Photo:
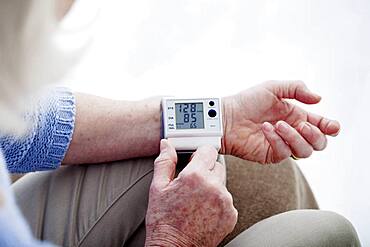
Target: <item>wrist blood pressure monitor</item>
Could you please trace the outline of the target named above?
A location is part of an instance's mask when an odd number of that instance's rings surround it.
[[[220,98],[208,98],[186,99],[168,98],[162,98],[163,137],[167,139],[175,148],[178,152],[188,152],[195,151],[199,146],[206,145],[213,145],[218,151],[221,147],[221,140],[223,133],[221,103]]]

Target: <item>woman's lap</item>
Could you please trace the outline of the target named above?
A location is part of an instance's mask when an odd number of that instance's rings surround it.
[[[28,174],[14,184],[13,186],[19,206],[37,238],[50,241],[61,246],[121,246],[129,240],[144,222],[148,199],[148,193],[153,171],[153,158],[148,158],[104,164],[62,167],[52,172],[42,172],[34,174]]]
[[[90,165],[83,165],[64,167],[52,172],[42,172],[34,174],[28,174],[13,185],[18,203],[37,238],[47,240],[62,246],[143,246],[145,239],[145,216],[148,198],[148,192],[152,177],[154,158],[143,158],[106,164]],[[234,246],[252,246],[260,240],[253,235],[264,236],[261,240],[268,240],[271,234],[264,234],[275,221],[274,217],[265,220],[244,231],[253,223],[290,208],[285,208],[277,205],[276,208],[257,216],[250,211],[257,205],[252,205],[244,198],[235,198],[238,202],[240,211],[244,214],[250,214],[253,221],[245,220],[247,215],[243,216],[236,229],[222,244],[223,245],[242,232],[234,241]],[[237,168],[231,164],[228,168],[228,183],[231,190],[237,190],[240,185],[231,184],[230,177],[238,171],[229,171]],[[289,230],[292,224],[288,224],[290,220],[283,220],[291,218],[291,214],[283,215],[281,229]],[[251,178],[242,177],[245,186],[251,185]],[[307,214],[298,212],[296,217],[304,219]],[[323,214],[318,211],[310,211],[310,214]],[[234,192],[236,197],[243,197]],[[244,203],[246,209],[241,208]],[[262,228],[261,232],[256,230]],[[295,207],[291,205],[287,207]],[[265,246],[261,244],[257,246]]]

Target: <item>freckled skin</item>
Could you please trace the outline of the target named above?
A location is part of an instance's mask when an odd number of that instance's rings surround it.
[[[301,81],[276,81],[262,84],[222,100],[224,131],[221,153],[235,156],[248,160],[263,163],[276,163],[292,155],[300,158],[307,157],[315,150],[323,150],[326,145],[326,135],[336,135],[339,131],[339,123],[305,111],[285,99],[295,99],[306,104],[317,104],[321,98],[309,91]],[[182,179],[173,180],[173,174],[157,180],[151,193],[147,219],[150,224],[148,234],[149,243],[154,244],[154,239],[163,239],[162,243],[155,243],[159,246],[186,246],[213,245],[231,230],[226,225],[231,224],[236,217],[227,218],[228,213],[235,216],[237,212],[232,208],[231,198],[219,179],[214,179],[221,174],[208,173],[203,169],[193,168],[193,172],[183,173]],[[112,100],[84,94],[76,94],[76,122],[72,140],[62,164],[77,164],[102,162],[156,155],[160,138],[161,119],[160,108],[160,97],[134,102]],[[203,156],[196,164],[207,163],[207,156]],[[286,123],[290,129],[286,132],[282,132],[281,128]],[[160,163],[156,170],[167,173]],[[164,238],[171,239],[171,244],[163,244]],[[90,111],[93,105],[95,111]],[[175,194],[165,196],[166,193]]]
[[[222,179],[213,179],[216,175],[207,169],[203,170],[202,165],[191,164],[196,169],[184,169],[177,178],[169,182],[165,187],[157,186],[154,176],[150,191],[149,202],[146,220],[147,234],[146,246],[217,246],[227,234],[231,232],[236,224],[237,216],[237,212],[233,205],[230,193],[228,192]],[[214,153],[215,157],[218,153]]]
[[[326,145],[326,135],[334,136],[338,134],[340,127],[339,123],[308,112],[284,99],[294,99],[306,104],[316,104],[320,102],[321,97],[309,91],[305,84],[299,81],[270,81],[232,96],[223,99],[223,111],[224,135],[222,142],[221,153],[234,155],[244,159],[264,163],[276,163],[292,155],[303,158],[310,156],[313,150],[323,150]],[[232,198],[223,182],[225,174],[210,171],[217,168],[215,149],[199,148],[186,168],[180,173],[178,178],[173,179],[177,156],[174,149],[167,142],[161,140],[161,153],[155,163],[154,176],[150,192],[148,209],[146,219],[147,229],[146,246],[217,246],[227,234],[231,232],[236,223],[237,213],[232,204]]]
[[[339,131],[339,123],[308,112],[284,99],[295,99],[306,104],[318,104],[321,97],[309,91],[303,83],[298,81],[271,81],[243,91],[238,94],[222,98],[224,135],[222,143],[221,153],[235,156],[248,160],[263,163],[276,163],[292,155],[301,158],[310,156],[313,150],[322,151],[326,146],[326,135],[336,135]],[[63,164],[103,163],[110,161],[157,155],[160,138],[161,120],[160,97],[133,102],[112,100],[86,94],[76,93],[76,119],[72,140],[63,161]],[[285,134],[279,131],[282,122],[289,124],[290,130]],[[92,106],[95,111],[90,111]]]

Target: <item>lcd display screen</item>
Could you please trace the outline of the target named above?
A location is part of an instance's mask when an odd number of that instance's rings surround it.
[[[204,114],[203,103],[175,103],[175,111],[176,125],[176,129],[204,129]]]

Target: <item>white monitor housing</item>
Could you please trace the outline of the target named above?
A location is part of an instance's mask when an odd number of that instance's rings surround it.
[[[163,131],[164,138],[168,139],[170,143],[174,146],[177,151],[195,151],[199,146],[208,145],[212,145],[219,151],[221,147],[221,139],[223,135],[221,100],[220,98],[194,98],[190,99],[166,97],[162,99]]]

